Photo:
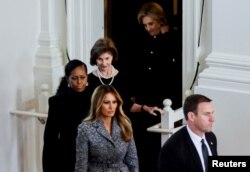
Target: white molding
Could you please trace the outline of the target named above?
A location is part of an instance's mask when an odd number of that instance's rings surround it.
[[[207,58],[206,61],[208,65],[208,66],[215,67],[229,68],[241,70],[246,70],[250,71],[250,58],[247,56],[234,55],[230,54],[222,53],[216,53],[212,52]]]
[[[196,46],[197,41],[195,41],[197,36],[195,36],[195,25],[195,0],[183,0],[183,8],[182,6],[183,12],[182,16],[183,18],[182,26],[183,28],[183,35],[182,42],[183,47],[182,60],[183,66],[182,64],[183,72],[183,93],[185,93],[190,87],[192,83],[195,72],[196,64],[196,58],[197,60],[196,53]],[[183,98],[185,98],[185,94],[183,94]]]
[[[72,57],[76,57],[76,51],[75,47],[76,42],[75,38],[76,38],[75,34],[75,30],[76,24],[77,23],[75,18],[78,16],[75,11],[76,11],[76,7],[78,6],[77,2],[79,2],[80,1],[75,1],[67,0],[67,4],[66,8],[67,14],[66,13],[67,23],[67,44],[68,54],[70,58]]]
[[[199,87],[211,89],[224,90],[238,92],[245,92],[249,93],[250,91],[250,60],[249,58],[244,56],[234,55],[219,53],[211,53],[207,58],[206,60],[208,67],[199,75],[198,86]]]
[[[80,45],[81,43],[83,48],[80,51],[82,59],[86,64],[88,67],[89,70],[92,67],[89,65],[90,51],[90,50],[93,44],[92,38],[93,26],[93,22],[95,22],[97,21],[91,13],[93,12],[91,11],[95,11],[93,5],[93,0],[84,0],[81,6],[81,13],[82,19],[81,28],[82,32]]]
[[[192,29],[193,31],[193,22],[192,18],[193,14],[193,9],[192,11],[193,5],[192,7],[193,1],[191,0],[189,4],[188,0],[183,0],[183,8],[182,6],[183,12],[182,16],[183,18],[182,24],[183,30],[182,36],[182,41],[183,49],[182,47],[183,53],[182,51],[182,56],[183,80],[183,92],[184,94],[186,90],[188,90],[191,84],[192,77],[194,72],[193,71],[193,63],[192,63],[194,55],[192,49],[193,51],[193,44],[189,44],[189,42],[193,42],[192,40],[194,39]]]

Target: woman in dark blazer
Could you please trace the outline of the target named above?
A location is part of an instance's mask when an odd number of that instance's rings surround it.
[[[54,172],[58,171],[65,172],[73,172],[75,164],[75,141],[77,134],[77,129],[78,125],[82,122],[83,118],[87,116],[90,104],[90,96],[88,92],[87,85],[88,85],[87,78],[87,68],[85,64],[79,60],[74,59],[70,61],[65,67],[65,76],[62,80],[57,92],[57,94],[49,98],[49,106],[48,117],[45,128],[44,137],[43,158],[42,156],[43,166],[43,172]]]
[[[215,135],[212,131],[212,125],[214,121],[214,111],[210,99],[202,95],[195,94],[186,98],[183,108],[184,114],[187,121],[187,126],[182,128],[171,136],[166,142],[163,146],[160,153],[159,161],[158,172],[201,172],[205,171],[206,165],[205,160],[203,160],[201,144],[201,140],[204,139],[208,152],[208,156],[217,156],[217,140]]]

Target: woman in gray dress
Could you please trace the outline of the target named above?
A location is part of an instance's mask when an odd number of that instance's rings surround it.
[[[95,90],[92,96],[91,101],[91,106],[89,116],[79,125],[78,130],[78,135],[76,141],[76,159],[75,172],[95,172],[99,171],[106,172],[138,172],[139,170],[137,152],[134,141],[133,137],[133,133],[130,120],[124,113],[122,109],[123,102],[119,94],[113,86],[109,85],[99,85]]]

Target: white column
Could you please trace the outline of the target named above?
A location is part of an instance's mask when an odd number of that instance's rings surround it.
[[[49,87],[49,93],[54,94],[59,84],[60,78],[63,74],[63,57],[62,52],[59,46],[59,41],[63,41],[59,37],[59,32],[56,24],[59,20],[63,20],[63,16],[59,16],[57,9],[59,5],[59,1],[53,0],[40,0],[40,15],[41,13],[40,31],[38,39],[38,46],[35,57],[34,72],[35,97],[36,99],[36,109],[38,109],[37,104],[38,106],[38,96],[40,92],[40,88],[42,84],[47,84]]]
[[[200,64],[198,72],[202,71],[206,67],[205,60],[206,56],[210,53],[211,47],[211,39],[206,35],[210,34],[211,28],[210,30],[211,25],[209,17],[210,12],[209,9],[211,2],[204,0],[203,17],[202,14],[202,0],[183,0],[183,8],[182,6],[183,12],[183,24],[182,22],[183,30],[183,53],[182,57],[183,65],[183,101],[186,96],[185,92],[189,89],[192,83],[194,78],[197,65],[197,61]],[[198,45],[199,38],[201,43]],[[201,17],[203,21],[201,24]],[[197,81],[193,84],[196,85]],[[200,33],[201,30],[201,35]]]
[[[183,36],[182,40],[183,48],[182,62],[183,66],[183,92],[184,94],[186,90],[188,90],[191,85],[193,76],[194,74],[194,58],[194,34],[193,29],[194,31],[194,18],[193,20],[194,14],[193,10],[194,8],[194,4],[193,0],[183,0],[183,15],[182,13],[183,19],[183,24],[182,22],[183,30]]]
[[[62,12],[64,6],[63,1],[55,0],[40,0],[40,32],[38,36],[38,47],[36,51],[35,57],[34,72],[34,81],[35,99],[36,103],[35,110],[37,112],[40,110],[38,101],[41,87],[44,84],[48,85],[48,97],[55,93],[60,81],[60,79],[63,75],[63,70],[64,66],[63,61],[63,54],[60,46],[63,46],[63,39],[60,35],[60,31],[63,30],[62,21],[66,19]],[[29,118],[25,126],[29,131],[26,136],[24,135],[23,139],[25,143],[24,147],[24,152],[29,152],[25,157],[26,161],[22,161],[28,167],[23,171],[30,172],[42,172],[42,155],[43,139],[44,125],[39,122],[36,118]],[[44,104],[49,103],[44,98]]]
[[[71,59],[80,59],[87,64],[90,73],[93,68],[89,63],[90,54],[90,50],[96,40],[104,36],[104,0],[91,0],[71,1],[67,0],[67,40],[68,40],[67,44],[69,55]]]

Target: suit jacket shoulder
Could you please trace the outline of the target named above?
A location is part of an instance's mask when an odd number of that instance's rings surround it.
[[[170,171],[174,172],[175,171],[196,172],[198,172],[202,171],[202,167],[199,155],[189,135],[186,127],[183,127],[169,138],[163,146],[160,153],[159,162],[159,172]]]

